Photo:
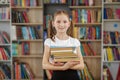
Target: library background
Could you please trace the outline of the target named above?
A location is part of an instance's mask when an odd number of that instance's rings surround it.
[[[85,63],[85,67],[84,70],[79,71],[80,75],[80,80],[120,80],[120,0],[0,0],[0,79],[3,80],[29,80],[50,80],[52,73],[52,71],[48,70],[43,70],[42,67],[42,59],[44,46],[43,44],[45,39],[49,36],[48,25],[49,21],[52,17],[53,13],[57,10],[63,9],[69,11],[71,19],[73,20],[74,30],[74,37],[78,39],[81,43],[81,46],[80,46],[83,57]]]

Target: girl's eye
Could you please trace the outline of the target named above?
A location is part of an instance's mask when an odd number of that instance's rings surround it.
[[[67,23],[67,21],[64,21],[64,23]]]
[[[60,23],[60,21],[57,21],[57,23]]]

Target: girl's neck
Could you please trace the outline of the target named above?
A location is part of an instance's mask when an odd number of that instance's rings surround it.
[[[70,37],[66,34],[57,34],[55,35],[58,39],[63,40],[65,40],[69,38]]]

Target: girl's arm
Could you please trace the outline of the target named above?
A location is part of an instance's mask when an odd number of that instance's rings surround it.
[[[67,64],[66,64],[62,66],[56,66],[52,64],[49,62],[50,52],[50,47],[49,47],[46,45],[45,44],[44,51],[44,52],[42,64],[43,69],[54,70],[66,70],[75,65],[77,64],[75,63],[68,62]]]
[[[77,47],[77,52],[78,56],[80,59],[80,63],[70,68],[71,69],[77,70],[81,70],[84,69],[84,63],[83,58],[81,54],[80,47]]]

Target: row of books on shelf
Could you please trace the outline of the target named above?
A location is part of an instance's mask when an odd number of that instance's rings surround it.
[[[2,80],[7,79],[11,79],[11,69],[10,64],[4,63],[0,63],[0,79]]]
[[[101,5],[100,1],[88,0],[68,0],[67,2],[69,6],[96,6]]]
[[[98,1],[90,0],[44,0],[44,3],[49,3],[50,4],[57,3],[62,4],[66,4],[70,6],[89,6],[100,5],[102,4]]]
[[[30,80],[35,78],[35,76],[29,64],[24,62],[21,62],[17,60],[16,59],[13,63],[14,67],[13,66],[14,70],[13,72],[14,74],[13,78],[15,79],[19,79],[17,80],[22,79],[30,79]]]
[[[120,33],[120,32],[116,31],[112,32],[114,31],[104,31],[103,34],[103,43],[106,44],[120,44],[120,35],[119,37]]]
[[[2,44],[6,43],[10,43],[10,35],[5,31],[0,31],[0,43]]]
[[[104,2],[120,2],[120,0],[104,0]]]
[[[44,27],[47,28],[49,27],[50,20],[52,20],[52,15],[48,14],[49,15],[45,15],[44,18]]]
[[[90,42],[86,42],[88,43],[81,43],[80,49],[81,49],[82,56],[96,56],[96,52],[92,49],[92,46]]]
[[[12,36],[13,34],[12,40],[16,40],[21,39],[27,40],[31,39],[32,40],[37,39],[41,39],[42,37],[42,29],[40,25],[36,26],[12,26],[12,31],[13,29]]]
[[[10,60],[11,56],[10,52],[10,48],[8,47],[0,47],[0,60]]]
[[[108,8],[104,8],[104,19],[120,19],[120,8],[114,8],[106,7]]]
[[[107,48],[103,48],[103,52],[104,56],[103,60],[106,61],[119,61],[120,59],[120,47],[105,47]]]
[[[30,42],[23,42],[19,43],[12,43],[12,55],[29,55],[30,53]]]
[[[0,0],[0,4],[6,4],[10,3],[10,0]]]
[[[67,0],[44,0],[44,3],[66,3]]]
[[[80,80],[94,80],[94,78],[91,72],[90,73],[90,69],[88,67],[87,63],[85,62],[84,66],[85,64],[85,66],[83,70],[80,70]]]
[[[103,67],[103,80],[120,80],[120,63],[116,64],[118,65],[114,64],[110,63],[112,64],[104,64]],[[115,71],[117,72],[113,72],[113,70]],[[115,76],[115,74],[116,74],[116,75]]]
[[[78,23],[100,23],[102,20],[102,14],[101,16],[102,13],[100,9],[73,9],[72,12],[72,18],[73,22]]]
[[[23,7],[30,6],[39,6],[40,1],[39,3],[39,1],[41,0],[11,0],[11,5],[14,6],[19,6]]]
[[[29,23],[29,18],[27,12],[28,14],[28,12],[24,10],[25,11],[17,11],[13,10],[12,13],[12,22],[15,23]]]
[[[90,40],[101,39],[101,27],[99,26],[91,26],[87,27],[74,27],[74,36],[80,39],[81,40],[87,39]]]
[[[94,78],[89,69],[87,63],[85,63],[85,66],[83,70],[78,71],[78,75],[80,75],[80,80],[94,80]],[[48,80],[51,80],[53,71],[51,70],[45,70],[46,78],[47,76]]]
[[[75,23],[101,23],[102,19],[101,16],[102,18],[101,11],[102,10],[93,10],[79,9],[73,9],[72,12],[72,21]],[[47,29],[48,28],[50,20],[52,20],[52,15],[48,14],[49,15],[45,15],[44,18],[44,25]]]
[[[7,7],[0,7],[0,20],[9,20],[10,18],[10,9]]]

